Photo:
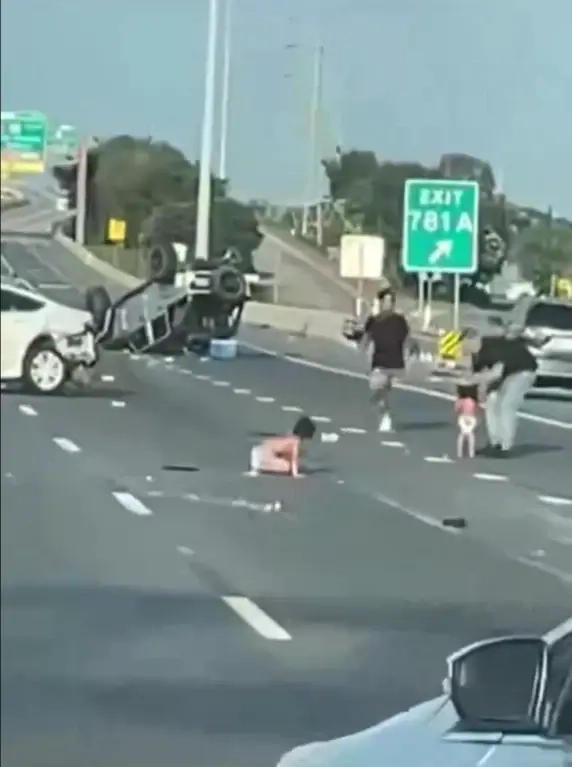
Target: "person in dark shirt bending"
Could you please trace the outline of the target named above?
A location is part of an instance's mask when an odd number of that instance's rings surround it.
[[[503,336],[484,336],[481,342],[481,347],[473,359],[473,369],[474,373],[483,375],[486,383],[485,420],[489,443],[482,452],[493,457],[501,457],[509,455],[515,441],[518,419],[518,411],[522,404],[527,393],[532,386],[536,377],[537,362],[527,343],[521,336],[519,327],[509,324]]]
[[[379,432],[389,432],[393,430],[393,425],[390,407],[390,394],[395,378],[404,372],[405,366],[405,347],[409,332],[409,326],[404,316],[396,311],[395,306],[396,300],[395,293],[387,287],[377,294],[378,310],[367,318],[362,331],[358,333],[356,338],[360,343],[372,346],[371,367],[369,386],[372,396],[372,401],[378,406],[380,417]]]

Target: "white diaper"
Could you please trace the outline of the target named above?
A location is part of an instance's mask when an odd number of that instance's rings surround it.
[[[477,419],[475,415],[467,414],[462,414],[458,416],[458,425],[460,432],[464,435],[470,434],[474,432],[476,428],[477,424]]]
[[[250,454],[250,470],[258,472],[262,470],[263,462],[264,450],[262,445],[258,445],[253,447]]]

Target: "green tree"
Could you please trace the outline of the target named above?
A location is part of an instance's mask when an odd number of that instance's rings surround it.
[[[86,239],[89,244],[100,244],[106,241],[109,218],[126,220],[127,247],[136,247],[146,238],[153,235],[188,244],[194,245],[196,211],[199,177],[199,166],[188,161],[181,151],[165,142],[123,135],[104,142],[90,151],[87,196]],[[258,231],[256,219],[251,208],[227,197],[227,182],[213,177],[212,182],[213,206],[211,224],[211,256],[215,257],[231,246],[244,251],[245,260],[251,263],[252,254],[262,239]],[[54,173],[60,184],[76,195],[77,165],[55,167]]]
[[[512,252],[524,279],[535,282],[539,287],[545,290],[553,274],[562,277],[572,277],[572,226],[554,222],[549,218],[542,222],[530,227],[521,233],[513,243]]]
[[[414,162],[379,163],[374,153],[368,151],[352,150],[327,160],[323,164],[330,188],[331,208],[337,215],[329,215],[325,238],[329,243],[343,232],[352,231],[381,234],[386,240],[386,261],[390,272],[400,278],[400,257],[403,211],[403,193],[405,181],[410,178],[438,179],[442,178],[475,180],[479,183],[481,195],[479,245],[480,253],[479,268],[474,280],[485,283],[499,272],[505,261],[511,239],[533,226],[541,214],[536,211],[522,209],[510,203],[504,195],[496,193],[496,183],[492,167],[488,162],[467,154],[446,154],[441,157],[437,167],[430,167]]]
[[[242,267],[246,272],[254,269],[253,254],[260,244],[262,239],[255,214],[249,206],[228,198],[220,198],[213,201],[211,212],[210,247],[210,256],[214,259],[221,258],[228,249],[238,250],[243,257]],[[188,203],[169,203],[156,207],[151,215],[143,224],[141,231],[143,244],[162,241],[179,242],[188,246],[192,250],[195,243],[197,208],[196,201]]]

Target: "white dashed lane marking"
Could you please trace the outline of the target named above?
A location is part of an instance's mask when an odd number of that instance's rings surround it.
[[[210,379],[210,376],[205,374],[197,374],[195,375],[196,379],[206,381]]]
[[[449,456],[445,455],[443,456],[428,456],[424,457],[424,461],[429,463],[433,463],[450,464],[454,462]]]
[[[286,405],[281,408],[284,412],[292,412],[299,413],[303,412],[302,408],[301,408],[297,406],[288,406]]]
[[[221,380],[216,380],[212,382],[213,386],[218,387],[228,387],[230,386],[230,382]]]
[[[311,417],[313,421],[317,422],[318,423],[331,423],[332,421],[333,420],[329,417],[325,416],[320,416],[312,415]]]
[[[367,430],[363,428],[351,427],[343,427],[339,430],[343,433],[347,434],[362,435],[367,433]]]
[[[115,379],[113,375],[102,375],[101,377],[101,381],[106,382],[113,382]]]
[[[121,408],[125,407],[126,403],[123,401],[112,400],[111,402],[111,406],[115,408]]]
[[[121,491],[114,491],[112,494],[118,503],[124,507],[125,509],[134,514],[140,516],[148,516],[152,515],[152,511],[136,497],[129,492]]]
[[[381,440],[381,444],[386,447],[399,448],[404,448],[405,446],[403,442],[399,441],[385,440]]]
[[[56,437],[52,439],[56,445],[66,452],[71,453],[77,453],[81,451],[81,448],[72,441],[64,437]]]
[[[290,641],[292,638],[290,634],[255,603],[247,597],[239,596],[221,596],[222,601],[238,616],[257,633],[264,638],[271,641]]]
[[[37,416],[38,414],[37,412],[32,406],[24,404],[20,404],[19,407],[20,412],[28,416]]]
[[[538,496],[538,500],[545,503],[557,506],[572,506],[572,499],[560,497],[545,495]]]
[[[247,395],[251,394],[251,390],[246,388],[234,388],[233,391],[235,394],[242,395]]]
[[[257,396],[255,400],[261,403],[272,403],[276,400],[272,397],[266,396]]]
[[[502,475],[485,473],[474,473],[473,477],[480,480],[496,482],[504,482],[508,481],[508,477],[506,475]]]

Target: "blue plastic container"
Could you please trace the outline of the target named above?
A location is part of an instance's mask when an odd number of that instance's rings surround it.
[[[213,339],[210,343],[210,357],[215,360],[230,360],[236,358],[238,346],[236,339],[232,338],[230,339]]]

